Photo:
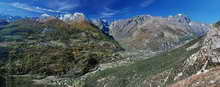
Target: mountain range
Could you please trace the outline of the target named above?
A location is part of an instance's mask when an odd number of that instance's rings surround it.
[[[111,34],[115,39],[117,41],[122,44],[123,44],[124,48],[133,49],[142,49],[150,51],[155,51],[166,50],[174,47],[177,45],[183,44],[186,40],[188,40],[202,36],[210,29],[210,25],[200,23],[192,22],[188,17],[181,14],[176,15],[178,16],[171,16],[167,18],[148,16],[150,15],[145,15],[125,20],[116,21],[111,24],[110,29]]]
[[[176,16],[162,17],[147,15],[136,16],[132,18],[114,21],[111,23],[104,19],[97,19],[91,20],[82,13],[76,13],[72,14],[67,14],[57,17],[51,16],[47,14],[43,14],[37,18],[29,18],[17,19],[13,21],[9,21],[6,19],[0,20],[0,73],[3,75],[21,79],[25,76],[31,78],[28,81],[24,80],[26,84],[19,85],[15,84],[12,86],[21,87],[27,87],[35,85],[49,85],[61,87],[135,87],[202,87],[213,87],[218,86],[220,79],[218,78],[219,72],[219,52],[220,44],[219,40],[220,32],[220,23],[212,24],[206,24],[192,21],[190,18],[182,14],[177,14]],[[14,83],[23,83],[19,80]]]
[[[8,22],[12,22],[18,20],[23,18],[19,16],[17,16],[5,15],[1,14],[0,15],[0,19],[5,20]]]

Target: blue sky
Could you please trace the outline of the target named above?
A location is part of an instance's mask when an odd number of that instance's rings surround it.
[[[219,20],[220,20],[220,0],[1,0],[0,3],[0,14],[6,14],[20,16],[38,16],[44,13],[47,13],[52,15],[68,13],[80,12],[84,13],[91,18],[97,18],[102,17],[110,19],[116,19],[127,18],[139,15],[148,14],[155,16],[166,16],[175,15],[179,13],[185,14],[186,15],[190,17],[195,21],[203,22],[208,23],[213,23]]]

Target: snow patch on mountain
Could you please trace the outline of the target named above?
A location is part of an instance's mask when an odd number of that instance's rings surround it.
[[[65,22],[78,21],[82,21],[87,20],[86,16],[82,13],[77,12],[73,14],[66,14],[62,15],[59,19],[65,21]]]

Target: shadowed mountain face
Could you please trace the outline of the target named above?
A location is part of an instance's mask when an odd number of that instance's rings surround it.
[[[104,19],[96,19],[98,20],[94,20],[92,21],[95,26],[96,24],[96,26],[100,28],[98,29],[101,29],[105,34],[109,35],[109,25],[110,25],[108,21]]]
[[[190,40],[197,37],[204,35],[210,28],[210,25],[202,24],[194,22],[193,22],[187,17],[181,14],[180,14],[176,16],[171,16],[167,18],[155,17],[147,15],[135,17],[130,19],[117,21],[112,23],[110,27],[110,33],[120,44],[122,46],[127,49],[143,50],[150,51],[160,51],[167,50],[185,42],[186,40]]]
[[[1,20],[0,18],[0,27],[7,24],[9,23],[5,20]]]
[[[1,76],[0,77],[0,86],[2,87],[6,87],[6,79]]]
[[[79,76],[91,71],[93,69],[99,64],[114,61],[120,59],[120,56],[114,53],[121,50],[120,46],[111,38],[102,33],[103,32],[87,20],[76,17],[77,20],[71,18],[66,21],[61,20],[54,17],[48,16],[49,17],[44,17],[37,19],[24,19],[16,21],[4,26],[0,31],[1,41],[0,46],[6,50],[4,52],[1,48],[0,54],[8,54],[8,59],[1,67],[1,71],[6,73],[13,74],[39,74],[54,75],[58,75],[69,74]]]

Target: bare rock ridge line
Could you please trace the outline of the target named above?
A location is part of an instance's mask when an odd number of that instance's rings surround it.
[[[202,47],[198,52],[194,54],[186,61],[186,65],[184,69],[188,69],[193,70],[196,74],[180,81],[170,86],[173,87],[202,87],[200,86],[209,87],[215,87],[220,85],[219,80],[220,82],[219,75],[219,66],[218,66],[220,63],[220,44],[219,46],[220,42],[220,31],[219,27],[213,27],[207,34],[205,38],[203,44],[202,42]]]

